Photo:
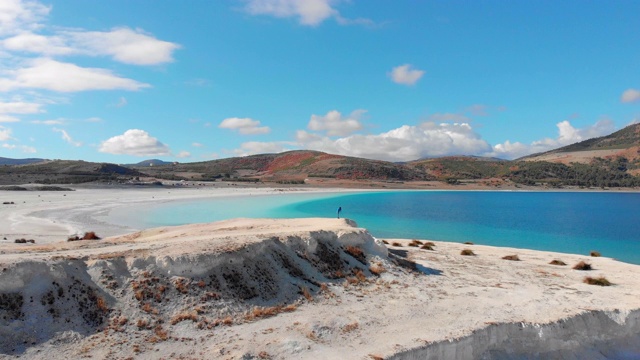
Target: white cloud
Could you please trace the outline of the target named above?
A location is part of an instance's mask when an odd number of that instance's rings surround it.
[[[174,157],[181,158],[186,158],[191,157],[191,153],[187,151],[181,151]]]
[[[300,24],[311,26],[317,26],[325,20],[339,13],[330,4],[334,1],[328,0],[249,0],[245,6],[246,11],[253,15],[269,15],[282,18],[293,17],[297,17]]]
[[[10,128],[7,128],[0,126],[0,141],[6,141],[12,139],[11,135],[12,131]]]
[[[84,120],[87,122],[94,123],[99,123],[105,121],[99,117],[91,117]]]
[[[524,156],[548,151],[592,138],[603,136],[612,133],[615,129],[614,122],[606,118],[598,121],[593,125],[582,128],[575,128],[567,120],[557,123],[558,133],[557,138],[546,138],[532,142],[531,144],[525,144],[518,142],[511,142],[508,140],[501,144],[494,145],[493,151],[484,154],[487,156],[492,156],[510,159],[518,158]]]
[[[12,116],[1,114],[0,115],[0,123],[17,122],[21,121],[17,118]]]
[[[20,101],[8,102],[0,102],[0,114],[31,114],[43,112],[41,108],[43,104],[36,103],[32,103]]]
[[[129,129],[122,135],[115,136],[102,142],[99,148],[100,152],[112,154],[119,154],[139,156],[151,156],[170,155],[171,153],[169,147],[150,135],[146,131],[137,129]]]
[[[412,65],[408,64],[404,64],[393,68],[390,74],[392,81],[399,84],[408,85],[413,85],[424,75],[424,71],[412,68]]]
[[[325,116],[317,115],[312,115],[308,124],[308,129],[315,131],[325,131],[330,136],[345,136],[362,129],[362,125],[359,120],[366,111],[367,110],[358,110],[354,111],[347,117],[343,117],[340,112],[334,110],[328,112]]]
[[[55,60],[46,58],[30,60],[30,65],[16,70],[5,70],[6,78],[0,78],[0,91],[8,91],[23,88],[29,88],[50,90],[62,92],[72,92],[94,90],[111,90],[115,89],[136,90],[151,86],[134,80],[120,77],[105,69],[80,67],[74,64],[59,62]]]
[[[28,29],[34,29],[41,26],[37,23],[42,20],[50,11],[51,7],[43,5],[36,1],[24,0],[2,0],[0,3],[0,35],[5,34],[11,34]]]
[[[128,102],[127,101],[125,97],[120,97],[117,103],[114,105],[116,108],[120,108],[126,106]]]
[[[3,145],[2,143],[2,148],[3,148],[7,149],[12,150],[16,148],[16,145],[4,143]]]
[[[624,91],[621,97],[621,102],[626,103],[628,103],[640,101],[640,90],[639,90],[631,88]]]
[[[288,142],[282,141],[284,142],[246,142],[242,144],[240,148],[232,151],[232,153],[238,156],[245,156],[257,154],[274,153],[279,153],[293,149],[289,146],[293,145],[295,148],[295,143]]]
[[[30,122],[34,124],[49,125],[62,125],[66,123],[66,121],[62,119],[53,119],[49,120],[34,120]]]
[[[30,32],[24,32],[0,41],[0,44],[4,49],[17,52],[35,53],[49,56],[56,55],[66,55],[78,53],[79,51],[67,45],[67,39],[61,36],[48,36],[37,34]]]
[[[196,142],[192,142],[194,143],[190,144],[194,147],[203,147],[204,145],[200,143]]]
[[[237,117],[224,119],[219,125],[219,128],[229,129],[235,131],[237,131],[241,134],[246,135],[265,134],[270,132],[270,128],[266,126],[262,127],[260,125],[260,121],[249,118],[238,118]]]
[[[21,145],[20,148],[21,149],[23,153],[36,153],[36,149],[34,147]]]
[[[101,55],[110,56],[115,60],[126,64],[143,65],[153,65],[171,62],[173,61],[172,55],[174,50],[180,48],[180,45],[165,41],[159,40],[139,29],[134,30],[126,27],[115,28],[108,32],[90,31],[72,31],[60,32],[61,36],[67,37],[76,51],[85,55],[90,55],[94,56]]]
[[[76,147],[78,147],[82,146],[82,143],[80,142],[74,141],[70,135],[63,129],[54,128],[52,129],[54,132],[58,132],[62,134],[62,139],[64,140],[68,143]]]

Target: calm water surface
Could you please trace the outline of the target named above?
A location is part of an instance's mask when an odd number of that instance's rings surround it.
[[[343,209],[343,216],[354,220],[377,237],[413,238],[460,242],[469,241],[479,244],[514,247],[583,254],[595,249],[605,256],[640,265],[640,193],[533,192],[405,191],[400,192],[380,192],[331,195],[323,194],[306,194],[219,199],[173,203],[158,207],[144,215],[137,227],[148,227],[213,221],[239,217],[268,217],[279,218],[302,217],[333,217],[340,205]]]

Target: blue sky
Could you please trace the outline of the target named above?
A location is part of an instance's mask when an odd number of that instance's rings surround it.
[[[612,132],[640,120],[640,1],[488,1],[276,0],[172,1],[66,0],[62,1],[0,0],[0,156],[15,158],[34,157],[129,163],[151,158],[187,162],[298,149],[311,149],[339,154],[394,161],[446,155],[476,155],[515,158]]]

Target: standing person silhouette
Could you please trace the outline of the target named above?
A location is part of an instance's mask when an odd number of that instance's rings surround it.
[[[337,218],[340,219],[340,214],[342,210],[342,209],[340,206],[337,211]]]

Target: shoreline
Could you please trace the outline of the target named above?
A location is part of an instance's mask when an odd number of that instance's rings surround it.
[[[32,247],[14,243],[0,254],[5,283],[0,282],[0,292],[14,291],[24,285],[25,295],[39,291],[45,294],[51,281],[28,281],[25,277],[32,268],[39,278],[53,276],[56,283],[67,284],[70,275],[104,289],[114,309],[107,330],[72,336],[72,332],[54,333],[23,353],[26,357],[42,359],[59,357],[76,358],[86,354],[94,357],[127,356],[155,359],[170,353],[189,358],[238,358],[248,354],[255,357],[264,352],[274,358],[363,358],[372,355],[388,358],[434,357],[434,350],[453,355],[447,358],[467,359],[473,343],[491,344],[484,350],[510,352],[523,330],[537,336],[525,339],[518,349],[525,354],[540,350],[579,351],[583,347],[599,349],[597,341],[603,334],[634,351],[640,305],[640,267],[606,258],[521,249],[443,242],[435,242],[433,251],[411,246],[408,239],[384,239],[390,244],[381,249],[382,239],[375,239],[348,220],[312,218],[308,219],[241,219],[212,223],[159,228],[97,241],[66,242]],[[304,257],[295,254],[305,248],[319,250],[318,242],[336,242],[343,248],[358,244],[366,253],[366,264],[344,253],[336,264],[347,263],[364,269],[366,276],[358,280],[347,272],[345,276],[336,278],[311,272]],[[224,279],[231,263],[246,274],[243,281],[232,279],[232,284],[252,284],[253,275],[271,272],[278,283],[263,288],[265,301],[252,297],[226,301],[224,290],[209,290],[210,282],[200,282],[219,270],[218,279]],[[178,313],[221,300],[221,310],[237,319],[226,325],[200,329],[197,321],[175,321]],[[159,313],[144,311],[144,297],[138,304],[136,288],[145,281],[158,282],[169,287],[162,302],[149,302]],[[297,306],[294,311],[247,321],[247,311],[257,306],[272,306],[283,301],[279,296],[295,296],[284,303]],[[169,335],[165,340],[153,342],[146,340],[152,329],[140,330],[135,321],[151,317],[163,318],[162,327]],[[585,276],[605,277],[615,285],[603,287],[582,283]],[[299,282],[310,290],[309,297],[284,288]],[[219,291],[223,299],[202,303],[202,297],[208,291]],[[572,265],[585,260],[593,265],[592,271],[573,270]],[[212,310],[205,307],[196,316],[201,322]],[[536,343],[544,339],[555,348],[537,348]],[[461,256],[462,249],[472,249],[476,256]],[[263,269],[246,268],[243,264],[265,264]],[[246,288],[235,286],[227,288],[244,295]],[[281,260],[287,249],[297,249],[285,261]],[[502,260],[506,255],[518,255],[520,261]],[[550,265],[550,260],[566,261],[566,266]],[[187,291],[179,288],[184,281],[191,284]],[[61,303],[66,312],[76,309]],[[580,331],[587,323],[591,332]],[[383,268],[374,274],[366,269]],[[273,295],[272,289],[280,289],[279,295]],[[36,296],[32,306],[40,307]],[[110,280],[121,284],[112,288]],[[22,281],[9,281],[17,275]]]

